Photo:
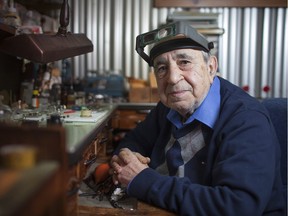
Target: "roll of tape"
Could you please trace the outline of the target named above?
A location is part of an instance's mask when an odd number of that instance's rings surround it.
[[[0,149],[1,163],[4,168],[15,169],[24,169],[33,167],[36,163],[36,150],[35,148],[31,146],[15,144],[10,144],[12,145],[6,145],[1,147]]]

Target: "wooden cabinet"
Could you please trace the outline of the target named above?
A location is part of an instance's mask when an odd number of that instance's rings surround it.
[[[285,0],[272,0],[274,1],[268,0],[244,0],[240,1],[236,0],[154,0],[154,7],[181,7],[190,8],[211,7],[287,7],[287,1]]]
[[[75,216],[79,215],[78,193],[81,183],[86,176],[88,171],[93,164],[100,158],[105,158],[107,155],[107,149],[109,149],[112,137],[111,133],[111,129],[110,119],[108,119],[109,121],[105,123],[104,127],[97,128],[97,133],[92,141],[87,143],[81,154],[81,156],[76,164],[74,164],[69,167],[68,178],[68,190],[67,211],[69,216]]]
[[[92,141],[88,142],[81,153],[81,155],[79,159],[76,164],[73,164],[70,166],[72,169],[76,169],[76,174],[74,177],[78,179],[80,181],[82,181],[86,174],[90,166],[100,157],[106,157],[108,148],[109,149],[113,147],[110,147],[111,143],[112,132],[111,125],[107,123],[104,127],[100,128],[100,129],[92,140]]]
[[[89,169],[95,163],[98,158],[103,158],[107,156],[108,152],[112,147],[112,135],[111,120],[114,115],[114,109],[111,109],[99,122],[91,124],[77,124],[70,126],[77,129],[72,131],[74,132],[80,129],[84,135],[82,134],[82,138],[76,143],[78,148],[75,152],[71,152],[68,156],[70,155],[68,175],[68,186],[67,211],[69,216],[77,216],[79,211],[78,194],[81,183],[86,176]],[[83,127],[88,127],[88,130],[84,130]]]
[[[65,215],[63,207],[59,201],[59,198],[64,197],[64,193],[60,193],[61,174],[59,171],[59,163],[51,161],[48,161],[38,164],[34,167],[27,170],[0,170],[0,177],[1,181],[0,192],[0,214],[8,216],[30,216],[34,215],[41,216],[57,216],[55,215],[61,216]]]
[[[78,176],[78,171],[76,166],[73,166],[68,168],[67,177],[67,184],[66,188],[67,194],[67,216],[77,216],[78,214],[78,191],[80,183]]]
[[[130,130],[136,127],[140,122],[144,120],[149,110],[138,110],[120,109],[122,110],[117,110],[115,115],[113,119],[113,124],[112,124],[114,129],[119,129]]]
[[[65,133],[63,129],[59,127],[47,128],[40,128],[24,126],[21,127],[3,124],[0,124],[0,147],[9,145],[32,146],[36,149],[37,157],[37,161],[35,166],[26,170],[2,169],[2,176],[0,177],[2,187],[5,181],[11,182],[10,187],[7,186],[0,196],[0,212],[7,216],[26,215],[61,216],[66,215],[66,205],[67,161],[65,142]],[[11,179],[13,172],[15,178]]]
[[[150,110],[156,106],[156,103],[129,103],[127,104],[123,104],[119,105],[115,114],[112,120],[112,125],[113,129],[128,130],[130,130],[136,127],[139,123],[145,119]]]

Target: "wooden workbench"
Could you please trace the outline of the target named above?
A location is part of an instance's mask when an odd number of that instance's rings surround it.
[[[78,216],[91,216],[95,215],[100,216],[112,216],[110,215],[117,216],[149,216],[153,215],[162,216],[175,216],[176,214],[167,211],[144,203],[142,202],[138,202],[137,207],[137,209],[133,210],[126,210],[114,208],[103,208],[93,207],[79,206],[79,211]]]

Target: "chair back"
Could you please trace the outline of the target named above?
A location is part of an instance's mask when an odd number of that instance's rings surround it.
[[[267,98],[262,101],[262,103],[266,108],[269,112],[271,120],[273,124],[280,144],[281,150],[281,174],[284,188],[283,189],[285,199],[285,203],[286,203],[287,197],[287,98]],[[286,208],[287,210],[287,205]]]

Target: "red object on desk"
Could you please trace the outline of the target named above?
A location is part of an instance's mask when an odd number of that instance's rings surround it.
[[[65,110],[64,113],[65,114],[75,113],[75,110]]]
[[[110,165],[107,163],[103,163],[101,164],[96,167],[94,171],[94,175],[95,183],[97,184],[102,182],[108,178],[109,177],[109,173]]]

